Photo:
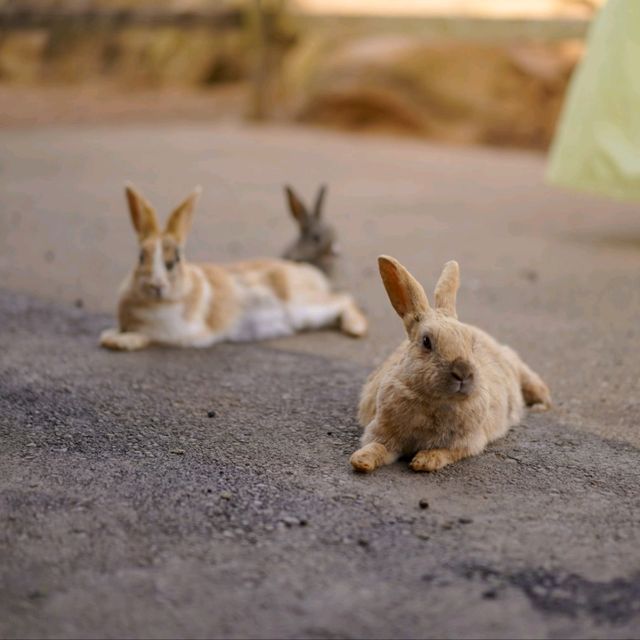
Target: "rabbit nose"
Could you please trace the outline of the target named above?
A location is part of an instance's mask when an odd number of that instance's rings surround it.
[[[152,283],[148,285],[150,290],[151,290],[156,297],[160,298],[164,287],[160,284],[159,284]]]
[[[452,377],[457,381],[462,383],[469,382],[473,379],[473,371],[471,365],[465,361],[461,360],[457,360],[452,363],[450,372]]]

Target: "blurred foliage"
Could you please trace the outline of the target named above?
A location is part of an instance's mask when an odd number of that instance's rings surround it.
[[[56,28],[18,31],[5,35],[0,44],[0,77],[3,81],[50,84],[83,82],[98,79],[114,79],[126,85],[151,86],[170,84],[192,85],[239,80],[247,76],[245,35],[241,32],[219,33],[213,39],[208,28],[193,28],[188,31],[171,27],[148,28],[133,26],[115,30],[97,29],[88,37],[86,30],[72,25],[61,25]]]
[[[193,87],[243,82],[249,87],[246,114],[257,120],[269,116],[358,130],[386,130],[450,141],[545,148],[551,138],[568,79],[582,52],[580,39],[587,27],[585,22],[484,20],[449,18],[432,19],[308,16],[292,13],[286,0],[23,0],[0,0],[0,8],[30,7],[36,17],[65,8],[65,17],[4,30],[0,35],[0,82],[27,85],[83,83],[107,80],[126,88]],[[192,17],[187,21],[172,21],[173,12],[186,12]],[[111,9],[134,11],[126,14],[110,13]],[[90,13],[98,7],[103,13]]]
[[[135,9],[139,8],[156,9],[170,9],[178,11],[191,10],[198,10],[239,5],[243,0],[0,0],[0,8],[14,8],[24,10],[30,9],[37,10],[49,10],[54,9],[70,11],[80,11],[98,8],[113,9]]]

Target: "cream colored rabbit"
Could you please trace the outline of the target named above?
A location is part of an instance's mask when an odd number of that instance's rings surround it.
[[[362,391],[358,418],[364,429],[362,447],[351,456],[351,464],[356,471],[370,472],[405,455],[413,456],[410,465],[414,471],[434,471],[459,460],[481,453],[489,442],[501,437],[523,417],[525,404],[541,409],[549,408],[551,400],[547,385],[508,347],[500,344],[480,329],[458,322],[456,312],[456,295],[459,285],[459,268],[455,260],[446,263],[435,290],[435,308],[431,308],[423,288],[401,264],[391,257],[381,256],[379,262],[381,276],[392,305],[404,322],[407,338],[385,362],[369,377]]]
[[[154,343],[186,347],[204,347],[220,341],[249,341],[290,335],[297,331],[327,327],[337,324],[345,334],[361,337],[367,331],[367,320],[349,295],[333,293],[325,276],[313,266],[280,260],[263,259],[225,265],[188,263],[185,258],[184,247],[193,212],[200,190],[195,191],[171,215],[163,231],[160,227],[154,209],[133,187],[127,185],[126,192],[131,218],[138,237],[140,249],[138,263],[122,285],[118,309],[118,328],[103,331],[99,343],[104,347],[117,350],[137,350]]]

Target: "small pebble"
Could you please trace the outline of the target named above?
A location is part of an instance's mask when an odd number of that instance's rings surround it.
[[[419,502],[419,507],[422,509],[428,509],[430,505],[429,504],[428,500],[424,499],[421,499]]]
[[[470,518],[466,517],[460,517],[457,521],[461,524],[470,524],[474,521]]]
[[[497,593],[494,589],[490,589],[484,592],[483,592],[482,596],[485,600],[486,599],[492,600],[497,598]]]
[[[363,538],[359,538],[357,541],[357,544],[361,547],[365,548],[369,546],[369,541]]]
[[[213,418],[216,417],[216,412],[213,410],[209,410],[211,411],[208,411],[207,415],[209,418]]]
[[[227,491],[224,491],[220,493],[220,498],[224,500],[231,500],[232,496],[231,492]]]
[[[185,454],[185,450],[180,448],[175,448],[170,450],[170,453],[177,455],[183,455]]]
[[[537,282],[539,278],[539,274],[536,270],[532,269],[523,269],[521,272],[522,277],[530,282]]]

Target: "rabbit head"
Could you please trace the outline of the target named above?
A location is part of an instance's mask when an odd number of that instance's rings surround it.
[[[137,234],[139,246],[139,256],[132,275],[131,286],[139,297],[152,301],[171,301],[179,299],[183,295],[186,285],[185,260],[184,249],[194,208],[201,191],[199,187],[172,212],[164,229],[160,227],[156,213],[151,204],[131,185],[127,185],[125,190],[132,223]]]
[[[423,287],[398,261],[391,257],[381,256],[378,261],[382,280],[392,305],[403,321],[408,339],[403,359],[403,368],[407,382],[425,397],[435,401],[464,400],[474,395],[479,387],[479,374],[474,355],[474,334],[471,328],[457,320],[456,309],[456,295],[459,285],[459,268],[457,262],[451,261],[446,263],[435,289],[435,307],[431,307]]]
[[[299,235],[297,239],[283,254],[283,258],[297,262],[304,262],[314,265],[327,273],[331,271],[334,259],[338,254],[335,229],[324,220],[322,213],[327,188],[324,184],[319,190],[312,211],[307,208],[290,186],[285,187],[289,209],[299,228]]]

